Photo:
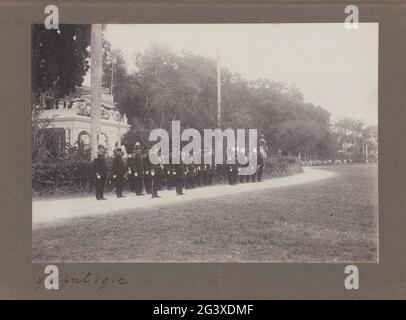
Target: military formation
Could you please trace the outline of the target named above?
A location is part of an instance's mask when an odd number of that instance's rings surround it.
[[[182,153],[180,164],[173,164],[171,160],[173,155],[178,150],[174,150],[167,155],[159,154],[160,163],[154,164],[149,158],[149,149],[143,149],[137,141],[125,160],[122,149],[117,148],[111,165],[111,169],[109,170],[106,158],[106,148],[102,145],[98,145],[98,156],[94,159],[93,166],[95,176],[96,194],[96,200],[105,200],[104,191],[108,180],[114,185],[116,195],[119,199],[125,197],[123,194],[124,185],[128,183],[130,192],[134,193],[138,196],[149,195],[153,198],[160,198],[159,191],[166,189],[171,190],[176,190],[176,194],[180,196],[185,195],[184,189],[192,189],[211,185],[215,182],[227,181],[229,185],[235,185],[239,183],[257,182],[261,182],[265,166],[263,153],[255,151],[257,158],[256,168],[251,168],[252,175],[239,175],[241,169],[251,164],[241,165],[238,164],[237,156],[239,152],[245,153],[244,149],[232,149],[232,153],[235,158],[235,164],[223,164],[219,165],[190,163],[189,165],[184,163],[184,153]],[[207,151],[212,158],[214,164],[214,152],[211,150]],[[204,153],[203,149],[200,154],[203,160]]]

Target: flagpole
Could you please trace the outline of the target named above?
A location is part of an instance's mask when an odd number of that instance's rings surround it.
[[[220,56],[219,43],[219,39],[217,42],[217,104],[218,108],[217,121],[218,128],[221,128],[221,71]]]

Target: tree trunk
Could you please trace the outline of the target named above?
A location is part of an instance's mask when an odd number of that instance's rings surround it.
[[[90,145],[91,149],[91,160],[97,157],[98,134],[100,130],[101,114],[101,105],[102,83],[102,32],[100,24],[92,24],[91,29],[91,141]]]

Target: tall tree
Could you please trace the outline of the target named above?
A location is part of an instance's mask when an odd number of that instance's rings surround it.
[[[44,104],[45,93],[49,93],[57,100],[74,91],[76,87],[81,85],[85,75],[89,68],[89,53],[88,48],[90,41],[90,25],[66,24],[61,24],[58,30],[47,30],[43,24],[33,24],[32,29],[32,91],[34,103],[40,103]]]

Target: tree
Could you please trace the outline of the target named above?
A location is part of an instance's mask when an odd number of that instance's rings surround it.
[[[338,145],[345,157],[352,160],[359,160],[363,158],[363,134],[365,123],[361,120],[357,120],[349,118],[343,118],[335,123],[333,129],[337,135],[337,139]]]
[[[90,25],[66,24],[61,24],[58,30],[47,30],[43,24],[36,24],[32,26],[32,91],[34,104],[41,104],[43,107],[45,103],[45,94],[48,93],[53,97],[55,101],[74,91],[76,87],[82,84],[85,75],[89,68],[89,53],[88,48],[90,41]]]
[[[192,127],[201,131],[205,128],[217,128],[217,101],[216,60],[184,52],[178,55],[165,46],[153,44],[149,49],[135,55],[135,63],[136,71],[130,75],[126,74],[124,63],[119,62],[120,54],[117,55],[117,75],[114,87],[115,98],[121,111],[126,113],[134,129],[123,139],[130,144],[136,139],[143,141],[148,130],[158,127],[170,130],[171,120],[180,120],[183,128]],[[222,128],[255,128],[264,134],[274,152],[279,149],[284,152],[296,155],[300,154],[309,158],[334,158],[336,147],[335,137],[330,127],[330,114],[321,107],[304,102],[303,94],[296,87],[266,79],[249,81],[223,67],[221,73],[222,97]],[[124,79],[119,84],[118,76]]]

